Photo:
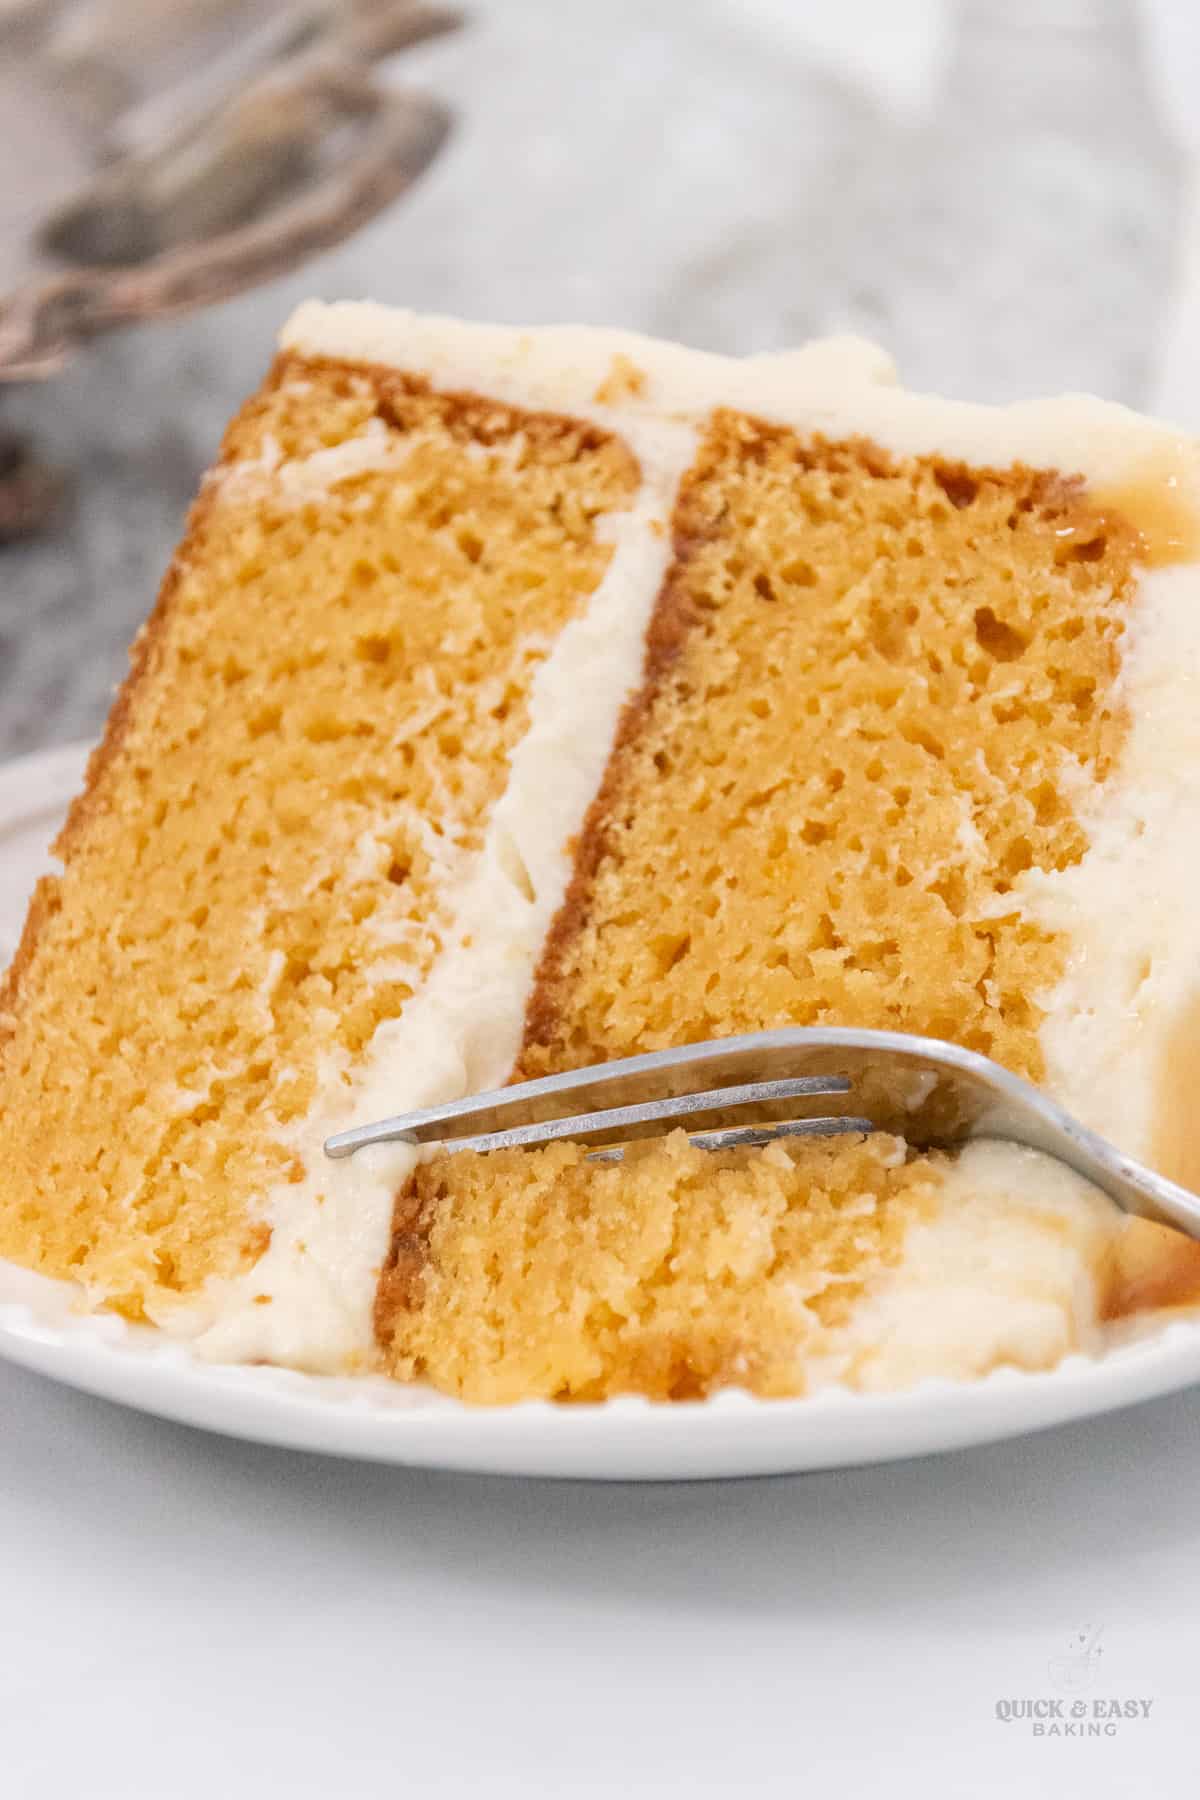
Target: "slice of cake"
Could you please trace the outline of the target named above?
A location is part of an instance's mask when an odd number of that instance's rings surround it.
[[[1190,863],[1200,824],[1200,459],[1192,443],[1122,410],[1082,398],[988,410],[903,393],[879,352],[841,341],[782,356],[729,361],[611,332],[493,330],[359,306],[301,308],[263,390],[232,423],[60,843],[64,872],[41,885],[0,1005],[0,1255],[79,1284],[87,1299],[192,1339],[201,1355],[326,1370],[383,1368],[472,1399],[701,1395],[726,1382],[787,1395],[833,1379],[874,1387],[1010,1364],[1037,1369],[1102,1341],[1109,1316],[1200,1298],[1197,1251],[1169,1234],[1137,1226],[1058,1164],[1007,1145],[978,1145],[952,1160],[883,1134],[706,1154],[678,1133],[600,1165],[572,1145],[484,1157],[383,1146],[334,1163],[321,1150],[331,1131],[515,1079],[732,1032],[817,1023],[898,1028],[960,1041],[1043,1085],[1126,1149],[1188,1184],[1200,1182],[1190,1096],[1200,1040],[1200,935]]]

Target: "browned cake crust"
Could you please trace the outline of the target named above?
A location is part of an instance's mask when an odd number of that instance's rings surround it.
[[[102,802],[103,781],[124,740],[140,688],[153,661],[157,643],[165,628],[181,565],[201,535],[210,504],[211,488],[204,488],[189,510],[182,538],[160,586],[155,605],[129,647],[129,670],[117,691],[100,740],[88,757],[83,787],[71,803],[64,822],[50,849],[53,855],[64,862]],[[60,880],[55,874],[39,878],[32,897],[17,950],[7,969],[0,974],[0,1069],[7,1044],[15,1032],[22,988],[35,959],[44,928],[57,909]],[[218,472],[233,457],[237,420],[228,427],[213,472]],[[283,356],[277,358],[267,383],[274,385]]]

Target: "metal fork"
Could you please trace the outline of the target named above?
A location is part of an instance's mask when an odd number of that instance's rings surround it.
[[[369,1144],[393,1141],[483,1152],[569,1139],[606,1147],[592,1153],[597,1159],[618,1160],[628,1142],[661,1134],[681,1118],[692,1121],[691,1141],[709,1149],[763,1145],[781,1137],[894,1130],[921,1147],[953,1148],[978,1137],[1007,1139],[1048,1153],[1092,1182],[1124,1210],[1200,1238],[1200,1197],[1128,1157],[1032,1085],[979,1054],[944,1041],[875,1030],[792,1028],[718,1039],[622,1059],[506,1087],[335,1134],[324,1145],[329,1157],[344,1157]],[[732,1123],[728,1114],[752,1107],[758,1116],[749,1124]]]

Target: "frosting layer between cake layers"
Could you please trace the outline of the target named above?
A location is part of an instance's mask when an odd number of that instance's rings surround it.
[[[305,306],[286,329],[283,347],[303,356],[394,367],[444,390],[484,393],[504,403],[591,419],[624,440],[640,463],[642,481],[632,508],[607,520],[613,559],[583,613],[563,628],[533,680],[528,723],[479,853],[451,900],[454,923],[427,981],[352,1066],[330,1067],[316,1106],[287,1134],[306,1172],[268,1197],[271,1246],[247,1276],[211,1289],[201,1304],[162,1318],[216,1358],[263,1358],[315,1369],[338,1369],[370,1357],[375,1283],[387,1249],[393,1196],[413,1168],[413,1151],[389,1146],[330,1164],[320,1146],[331,1130],[503,1082],[515,1058],[537,963],[572,870],[571,847],[601,781],[622,709],[640,680],[645,629],[671,562],[671,512],[707,418],[721,407],[834,440],[865,438],[898,456],[935,455],[990,469],[1022,464],[1084,477],[1095,492],[1169,487],[1181,518],[1200,510],[1196,451],[1188,440],[1122,409],[1082,397],[986,409],[904,392],[886,358],[872,347],[842,340],[783,355],[728,360],[620,333],[552,328],[534,331],[465,325],[366,305]],[[1070,941],[1067,969],[1056,992],[1039,997],[1048,1083],[1064,1102],[1135,1154],[1151,1157],[1165,1142],[1154,1096],[1171,1049],[1187,1048],[1200,955],[1200,915],[1186,903],[1200,873],[1200,730],[1188,693],[1200,664],[1200,571],[1185,560],[1141,573],[1118,689],[1129,727],[1121,762],[1103,786],[1082,782],[1077,806],[1091,845],[1081,861],[1055,874],[1028,871],[1014,883],[1013,904]],[[1039,1157],[1018,1159],[1028,1212],[1019,1218],[977,1155],[948,1180],[945,1204],[853,1329],[853,1349],[831,1347],[830,1371],[866,1385],[889,1385],[898,1371],[977,1374],[1033,1336],[1035,1365],[1092,1340],[1115,1217],[1106,1203]],[[1014,1278],[989,1309],[964,1271],[963,1200]],[[326,452],[320,469],[259,468],[255,477],[295,485],[336,480],[387,451],[369,440]]]

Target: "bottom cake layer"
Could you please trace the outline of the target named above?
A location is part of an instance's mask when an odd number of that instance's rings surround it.
[[[439,1155],[420,1166],[400,1202],[390,1261],[379,1290],[377,1328],[391,1374],[427,1378],[444,1391],[484,1404],[531,1398],[595,1400],[626,1391],[661,1399],[699,1397],[731,1384],[765,1396],[799,1395],[834,1380],[869,1389],[900,1387],[930,1375],[972,1377],[1001,1365],[1049,1369],[1071,1351],[1099,1349],[1104,1320],[1121,1307],[1128,1221],[1101,1194],[1061,1165],[1017,1146],[981,1142],[956,1157],[911,1152],[894,1136],[781,1142],[762,1150],[705,1153],[680,1133],[632,1148],[621,1165],[589,1162],[580,1146],[564,1144],[533,1152]]]

